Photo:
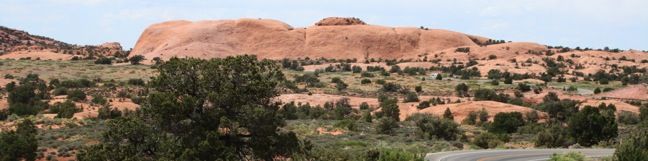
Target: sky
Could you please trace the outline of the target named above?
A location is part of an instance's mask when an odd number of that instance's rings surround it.
[[[520,42],[534,42],[556,46],[602,48],[607,46],[611,48],[648,50],[648,4],[647,0],[391,0],[227,0],[46,0],[0,0],[0,25],[21,30],[74,44],[86,45],[99,44],[106,42],[120,42],[125,49],[133,48],[143,30],[151,24],[178,19],[197,21],[204,20],[250,18],[263,18],[280,20],[294,27],[306,27],[311,26],[320,19],[333,16],[346,17],[357,17],[370,24],[386,26],[415,27],[424,26],[429,28],[450,30],[497,39]]]

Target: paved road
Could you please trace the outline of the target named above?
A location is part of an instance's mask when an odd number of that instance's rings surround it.
[[[581,152],[584,155],[589,158],[597,158],[609,156],[612,156],[614,152],[614,149],[516,149],[514,150],[486,150],[464,151],[457,151],[434,153],[430,153],[426,155],[425,160],[428,161],[541,161],[548,160],[553,153]]]

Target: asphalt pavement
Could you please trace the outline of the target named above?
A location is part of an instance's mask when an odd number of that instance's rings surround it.
[[[547,160],[554,154],[561,154],[571,152],[579,152],[588,158],[599,158],[603,157],[612,156],[615,150],[613,149],[511,149],[509,150],[484,150],[462,151],[455,151],[434,153],[430,153],[426,155],[425,160],[428,161],[542,161]]]

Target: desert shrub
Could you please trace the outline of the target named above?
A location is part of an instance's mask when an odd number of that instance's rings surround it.
[[[644,106],[640,107],[640,114],[639,116],[641,121],[648,121],[648,108],[647,106]]]
[[[342,91],[346,89],[347,89],[348,86],[349,85],[341,81],[338,82],[334,84],[336,84],[335,86],[338,91]]]
[[[595,93],[593,94],[597,94],[601,93],[601,89],[597,87],[598,88],[595,88],[593,92]]]
[[[463,121],[462,119],[462,124],[473,125],[475,125],[477,122],[478,112],[474,111],[470,112],[464,119]]]
[[[396,98],[387,98],[380,100],[380,102],[381,111],[379,114],[380,116],[390,118],[396,121],[399,121],[400,115],[400,111],[398,107],[398,99]]]
[[[6,131],[0,132],[0,160],[6,161],[21,160],[33,161],[37,158],[38,141],[36,137],[37,133],[37,130],[33,122],[27,119],[17,124],[16,131]]]
[[[518,83],[517,89],[522,92],[526,92],[531,91],[531,87],[525,83]]]
[[[524,125],[524,121],[523,118],[522,113],[518,112],[502,112],[495,115],[493,123],[490,125],[489,132],[498,133],[512,133],[517,131],[519,127]]]
[[[468,87],[465,83],[461,83],[459,84],[455,87],[455,91],[456,91],[458,96],[463,97],[470,95],[468,94],[469,86]]]
[[[415,90],[418,94],[419,93],[423,92],[422,86],[418,85],[416,87],[415,85]]]
[[[102,64],[109,65],[113,63],[111,58],[105,57],[101,57],[94,61],[95,64]]]
[[[75,80],[65,80],[60,82],[60,84],[62,87],[71,88],[85,88],[92,87],[95,85],[94,82],[91,81],[86,79],[79,79]]]
[[[340,120],[348,117],[352,114],[353,110],[351,106],[348,98],[343,98],[335,102],[335,110],[334,108],[335,118],[339,120]]]
[[[639,115],[636,114],[632,112],[626,111],[621,111],[618,116],[618,122],[622,124],[636,124],[640,122],[640,120]]]
[[[561,125],[557,124],[552,124],[537,134],[535,140],[535,146],[538,147],[556,148],[561,147],[565,148],[572,144],[573,144],[573,139],[569,134],[568,130]]]
[[[405,97],[404,102],[417,102],[419,101],[418,94],[414,92],[408,92]]]
[[[361,110],[366,110],[370,108],[369,104],[366,102],[362,102],[359,107]]]
[[[382,85],[386,84],[386,81],[383,79],[378,79],[377,81],[376,79],[376,84],[381,84]]]
[[[402,72],[401,68],[397,65],[392,65],[389,71],[389,73],[398,73]]]
[[[101,105],[105,105],[108,101],[101,95],[93,95],[92,98],[91,102],[95,104]]]
[[[378,123],[376,126],[377,133],[382,134],[393,134],[395,128],[398,128],[398,122],[392,118],[384,117],[382,118],[380,118]]]
[[[529,112],[525,113],[526,121],[529,123],[536,123],[538,122],[540,117],[538,112],[534,110],[534,111]]]
[[[57,87],[59,88],[55,88],[52,92],[52,94],[56,96],[67,95],[68,91],[67,88],[63,87]]]
[[[312,73],[306,73],[300,76],[295,76],[294,81],[296,82],[300,82],[307,83],[305,84],[309,87],[324,87],[324,84],[320,82],[318,76]]]
[[[584,108],[569,119],[568,125],[571,136],[575,139],[576,142],[583,146],[590,146],[598,143],[601,141],[606,141],[615,138],[618,134],[617,124],[614,116],[610,117],[607,117],[600,112],[598,108],[587,106]]]
[[[402,89],[401,85],[395,83],[389,82],[388,83],[384,83],[382,87],[382,91],[387,92],[397,92]]]
[[[635,131],[630,134],[629,138],[625,139],[621,144],[616,147],[614,158],[618,161],[636,161],[645,160],[648,156],[648,129],[642,128]]]
[[[145,61],[145,57],[141,55],[134,55],[136,56],[131,56],[133,57],[129,58],[129,62],[133,65],[139,65],[144,59]]]
[[[422,110],[420,109],[424,109],[430,107],[430,102],[428,101],[422,101],[418,104],[420,105],[417,105],[417,109]]]
[[[98,111],[98,116],[96,116],[100,119],[112,119],[120,117],[122,114],[122,113],[119,109],[113,108],[109,107],[111,106],[102,106]]]
[[[362,67],[358,66],[352,66],[352,72],[355,73],[361,73],[362,71]]]
[[[38,77],[38,75],[33,74],[29,74],[24,78],[20,80],[20,85],[16,85],[16,83],[12,82],[6,85],[5,88],[8,92],[7,101],[9,105],[9,113],[14,114],[21,116],[28,115],[33,115],[38,113],[43,109],[47,108],[48,104],[41,100],[49,98],[49,94],[45,82]]]
[[[348,130],[353,131],[357,130],[357,125],[355,121],[356,120],[349,119],[346,119],[338,121],[333,125],[333,127],[340,128]]]
[[[448,108],[446,108],[443,115],[443,118],[449,120],[454,120],[454,117],[450,109]]]
[[[8,110],[0,110],[0,121],[3,121],[7,119],[9,115],[9,114]]]
[[[585,156],[582,154],[578,152],[568,152],[570,153],[562,154],[553,154],[549,160],[550,161],[585,161]]]
[[[363,77],[374,77],[374,74],[373,74],[369,72],[362,72],[361,75]]]
[[[145,81],[141,79],[137,78],[131,78],[133,79],[129,79],[128,82],[129,85],[139,86],[143,86],[145,85]]]
[[[80,112],[81,110],[77,108],[73,102],[69,100],[66,101],[61,103],[57,103],[52,106],[50,110],[50,112],[56,113],[57,114],[56,118],[72,118],[73,116],[76,112]]]
[[[500,138],[496,135],[491,133],[482,133],[478,135],[477,135],[472,142],[475,145],[484,149],[494,148],[504,143],[499,139]]]
[[[86,93],[81,90],[72,90],[71,92],[70,90],[67,96],[67,99],[69,99],[76,102],[81,101],[82,101],[86,100]]]
[[[459,136],[461,132],[458,127],[459,125],[455,123],[455,122],[451,120],[438,118],[431,115],[425,115],[425,114],[415,120],[416,125],[421,132],[423,138],[433,139],[456,140]]]
[[[367,79],[365,78],[361,80],[361,84],[368,84],[372,83],[370,79]]]

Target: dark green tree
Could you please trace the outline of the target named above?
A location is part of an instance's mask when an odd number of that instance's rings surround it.
[[[140,112],[136,112],[136,116],[117,119],[109,122],[108,129],[100,143],[81,151],[78,160],[84,160],[272,160],[278,157],[289,157],[306,149],[295,134],[281,129],[285,124],[278,111],[280,107],[272,99],[278,95],[277,85],[284,80],[284,76],[274,62],[268,60],[258,61],[255,56],[238,56],[208,60],[172,58],[158,67],[159,75],[149,83],[152,88],[147,100],[142,106]]]
[[[501,113],[497,113],[494,117],[493,123],[491,124],[489,128],[489,132],[498,133],[511,133],[516,132],[519,127],[524,125],[524,120],[521,112],[502,112]]]
[[[462,83],[458,84],[455,88],[455,92],[456,91],[458,96],[463,97],[468,96],[468,94],[469,86],[464,83]]]
[[[452,113],[449,108],[446,108],[445,112],[444,110],[443,118],[446,119],[450,120],[454,120],[454,117]]]
[[[614,117],[607,117],[600,113],[599,109],[591,106],[587,106],[570,118],[568,124],[570,134],[575,140],[578,144],[585,146],[590,146],[596,144],[601,141],[605,141],[614,138],[618,135],[618,129],[616,121]]]
[[[21,160],[32,161],[36,159],[36,153],[38,146],[38,141],[36,137],[37,131],[35,126],[32,121],[27,119],[18,124],[15,131],[0,132],[0,161],[12,161]]]
[[[386,98],[380,102],[381,111],[381,115],[384,117],[390,118],[396,120],[394,121],[399,121],[400,113],[400,111],[397,102],[399,101],[395,98]]]

